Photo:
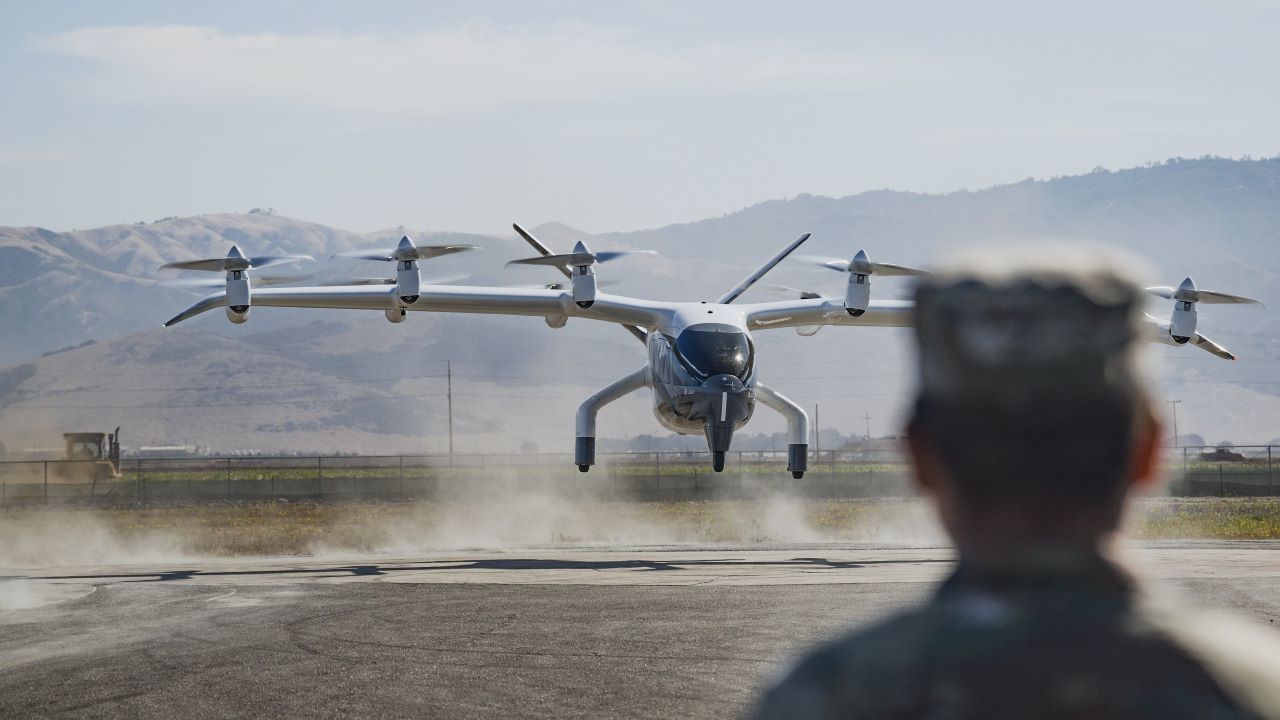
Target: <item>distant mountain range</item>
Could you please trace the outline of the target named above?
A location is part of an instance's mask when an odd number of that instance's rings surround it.
[[[250,254],[301,253],[325,260],[304,270],[323,278],[390,273],[378,263],[327,263],[334,252],[365,246],[391,246],[403,232],[423,243],[464,242],[485,246],[485,252],[442,258],[425,269],[425,274],[468,271],[468,283],[533,283],[557,279],[544,268],[503,270],[504,261],[532,253],[516,238],[393,229],[360,234],[262,212],[212,215],[66,232],[34,228],[0,228],[0,440],[10,448],[47,444],[64,429],[127,426],[126,445],[188,441],[221,448],[391,451],[441,447],[446,432],[437,398],[444,359],[453,359],[458,378],[455,428],[465,444],[511,449],[528,440],[557,452],[571,446],[572,411],[581,397],[643,361],[638,344],[619,331],[579,321],[555,332],[536,319],[413,314],[403,326],[364,313],[265,309],[238,327],[214,312],[167,331],[158,326],[199,295],[158,284],[156,268],[167,261],[224,255],[233,242]],[[1152,265],[1151,284],[1173,285],[1189,274],[1203,287],[1259,296],[1270,308],[1202,308],[1202,331],[1240,354],[1240,363],[1225,363],[1192,348],[1160,348],[1162,388],[1180,399],[1180,430],[1215,439],[1262,442],[1280,433],[1280,160],[1200,159],[938,195],[880,191],[839,198],[808,196],[765,202],[722,217],[657,229],[589,236],[566,225],[548,222],[534,231],[558,249],[584,238],[595,248],[656,248],[664,259],[607,266],[601,276],[628,280],[615,293],[708,300],[801,232],[814,233],[804,252],[846,257],[863,247],[876,259],[929,266],[945,253],[978,244],[1057,241],[1110,244],[1131,250]],[[760,333],[761,362],[779,387],[806,404],[820,403],[824,425],[860,434],[870,414],[873,435],[891,434],[910,385],[909,354],[901,331],[834,329],[800,340],[789,332]],[[616,436],[658,431],[640,399],[602,414],[602,434]],[[770,280],[838,294],[840,277],[784,264]],[[873,294],[890,298],[904,288],[886,280]],[[750,431],[771,431],[775,420],[759,413]],[[1153,303],[1152,314],[1167,315],[1167,303]]]

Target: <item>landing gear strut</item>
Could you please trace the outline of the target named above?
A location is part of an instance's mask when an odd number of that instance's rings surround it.
[[[601,407],[629,393],[648,386],[650,380],[647,366],[617,381],[588,398],[579,406],[576,418],[575,462],[580,472],[586,473],[595,462],[596,416]]]

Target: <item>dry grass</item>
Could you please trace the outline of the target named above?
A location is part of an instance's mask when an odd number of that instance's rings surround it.
[[[914,501],[775,500],[640,503],[592,502],[557,505],[553,510],[516,503],[505,506],[419,502],[275,503],[221,503],[147,507],[7,510],[0,514],[0,565],[113,561],[147,558],[159,548],[165,556],[291,555],[327,551],[357,552],[519,544],[625,542],[762,543],[792,541],[941,541],[926,506]],[[1280,539],[1280,499],[1215,499],[1155,500],[1142,503],[1130,522],[1129,535],[1143,539]],[[505,531],[531,517],[541,521],[510,533]]]
[[[1130,534],[1143,539],[1217,539],[1250,540],[1280,539],[1280,498],[1172,498],[1143,502],[1132,518]]]

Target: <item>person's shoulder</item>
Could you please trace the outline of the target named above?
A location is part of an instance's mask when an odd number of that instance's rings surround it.
[[[844,715],[853,707],[870,702],[879,697],[893,697],[905,680],[918,676],[910,670],[922,658],[921,646],[930,640],[934,623],[932,610],[927,607],[908,611],[830,642],[809,653],[777,684],[764,697],[757,710],[758,718],[791,717],[830,717],[838,707]],[[901,687],[902,694],[910,694],[910,689]]]
[[[1194,661],[1232,698],[1248,707],[1260,717],[1280,719],[1280,631],[1219,611],[1161,607],[1148,609],[1143,615],[1150,623]]]

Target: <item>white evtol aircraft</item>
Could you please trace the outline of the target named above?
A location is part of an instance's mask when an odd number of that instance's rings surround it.
[[[254,289],[249,272],[269,266],[312,259],[306,256],[245,257],[234,245],[226,258],[169,263],[164,268],[226,272],[224,289],[205,297],[165,323],[166,327],[223,305],[232,323],[245,323],[252,306],[382,310],[389,322],[402,323],[408,311],[479,313],[544,317],[549,327],[562,328],[571,316],[620,324],[646,345],[648,361],[639,369],[587,398],[577,410],[575,464],[585,473],[595,461],[596,416],[601,407],[643,387],[653,389],[655,417],[667,428],[680,434],[705,435],[716,472],[722,471],[734,432],[752,417],[756,400],[784,416],[788,427],[788,469],[796,479],[802,477],[807,465],[808,417],[803,409],[758,378],[751,331],[792,327],[805,336],[825,325],[903,327],[912,324],[913,308],[911,301],[870,299],[870,277],[926,275],[924,270],[894,264],[871,262],[863,250],[848,260],[812,258],[818,265],[847,274],[846,294],[838,299],[795,290],[796,299],[761,303],[735,303],[744,292],[810,237],[806,232],[714,301],[686,302],[651,301],[599,292],[593,265],[646,251],[592,252],[580,241],[569,254],[555,254],[519,225],[512,227],[541,254],[512,263],[554,266],[570,280],[535,289],[438,285],[422,282],[417,262],[475,248],[465,245],[416,246],[405,236],[393,251],[355,251],[338,256],[396,262],[395,278],[356,281],[342,285]],[[1189,277],[1177,288],[1149,288],[1152,293],[1174,301],[1173,315],[1167,323],[1147,315],[1152,341],[1173,345],[1192,344],[1222,358],[1235,360],[1232,354],[1197,331],[1196,303],[1258,303],[1250,298],[1198,289]]]

